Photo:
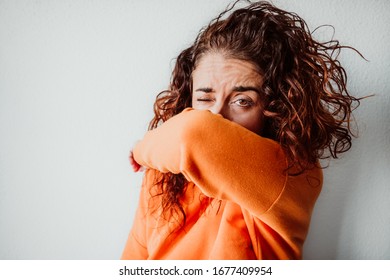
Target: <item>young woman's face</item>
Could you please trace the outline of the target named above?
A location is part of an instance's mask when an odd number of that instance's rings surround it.
[[[262,77],[251,63],[238,59],[226,58],[222,55],[217,53],[208,53],[199,62],[192,74],[192,105],[193,109],[209,110],[215,114],[220,114],[225,118],[239,124],[255,133],[260,134],[264,125],[263,104],[260,92],[260,88],[262,81]]]

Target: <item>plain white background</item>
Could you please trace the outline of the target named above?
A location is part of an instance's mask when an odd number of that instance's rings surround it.
[[[137,203],[142,174],[132,174],[126,157],[134,141],[142,137],[152,116],[152,107],[156,94],[167,87],[174,59],[180,51],[192,42],[200,28],[226,7],[230,1],[160,1],[156,0],[140,1],[120,0],[116,1],[0,0],[0,259],[118,259],[125,244]],[[348,74],[351,94],[362,96],[374,93],[375,97],[364,100],[354,115],[359,126],[359,138],[354,140],[352,150],[336,161],[332,161],[324,172],[325,178],[324,187],[315,209],[304,253],[304,259],[390,259],[390,133],[389,129],[390,81],[390,31],[390,2],[386,0],[368,1],[305,0],[299,1],[278,0],[273,2],[282,8],[297,13],[306,20],[311,30],[322,24],[332,24],[335,29],[335,37],[345,44],[355,46],[369,61],[364,60],[350,50],[340,55]],[[315,36],[329,39],[332,35],[332,28],[323,28]]]

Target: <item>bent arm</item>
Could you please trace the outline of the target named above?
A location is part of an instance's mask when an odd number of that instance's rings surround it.
[[[276,200],[282,191],[286,181],[284,171],[286,167],[286,159],[279,145],[274,141],[261,137],[237,124],[225,119],[219,115],[215,115],[208,111],[202,111],[186,109],[157,128],[147,133],[142,141],[137,144],[134,149],[134,157],[139,164],[164,172],[181,173],[190,181],[194,183],[207,195],[214,198],[232,201],[242,206],[257,216],[268,210]]]

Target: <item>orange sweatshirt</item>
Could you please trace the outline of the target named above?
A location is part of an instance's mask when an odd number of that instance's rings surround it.
[[[274,141],[260,136],[218,115],[205,111],[186,109],[146,135],[133,149],[135,160],[140,164],[150,168],[145,175],[139,203],[134,222],[121,259],[300,259],[302,255],[302,246],[307,234],[313,207],[322,187],[322,169],[314,169],[297,176],[286,176],[287,160],[280,146]],[[189,182],[182,201],[187,220],[184,228],[177,230],[179,224],[173,219],[169,220],[159,207],[161,203],[161,196],[154,196],[156,189],[152,187],[160,172],[183,173]],[[213,198],[205,208],[205,197]]]

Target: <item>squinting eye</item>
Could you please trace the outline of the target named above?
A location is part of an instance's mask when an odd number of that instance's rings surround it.
[[[196,100],[199,102],[210,102],[213,100],[205,98],[204,98],[200,98]]]
[[[249,100],[243,99],[238,99],[233,102],[234,103],[241,107],[249,107],[253,105],[253,102]]]

